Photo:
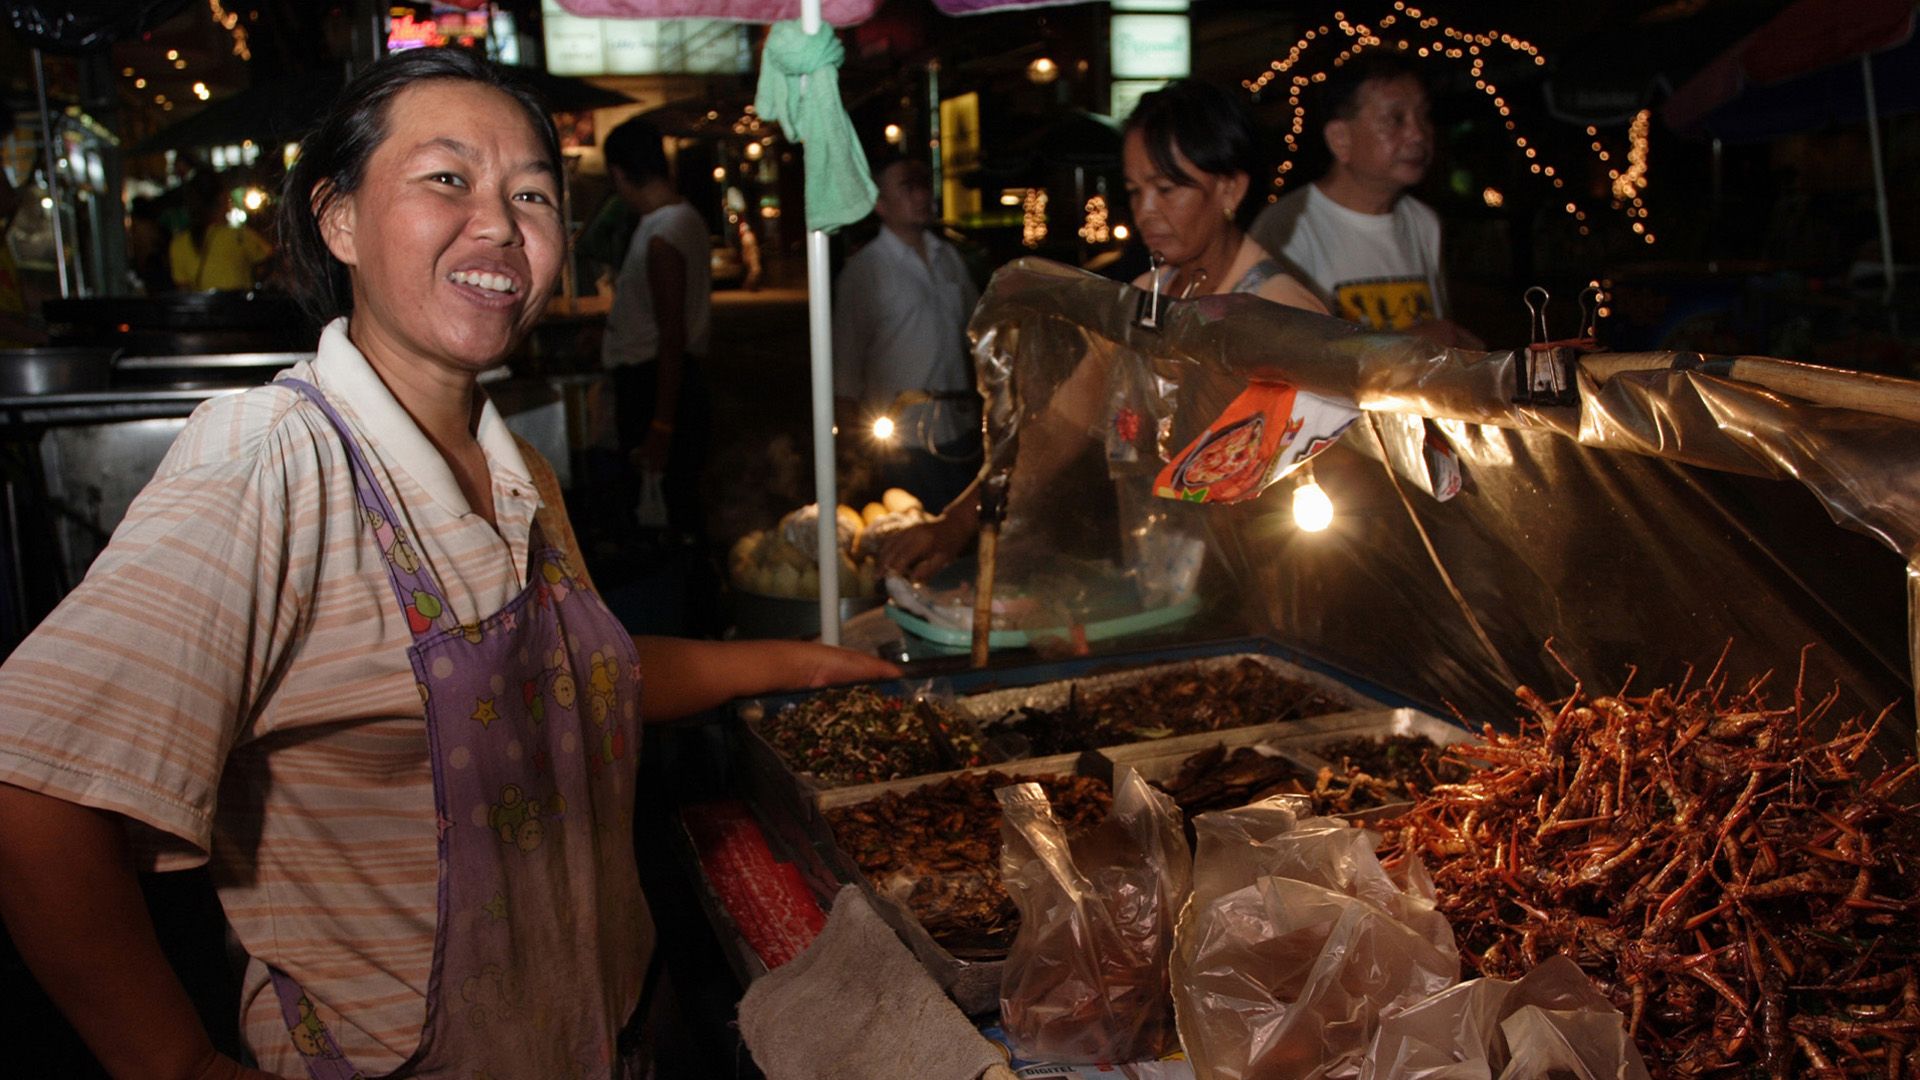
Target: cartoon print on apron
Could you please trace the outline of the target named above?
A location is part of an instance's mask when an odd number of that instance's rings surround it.
[[[338,431],[349,455],[363,518],[382,552],[392,587],[415,639],[408,655],[424,702],[439,837],[437,919],[423,1030],[416,1051],[393,1075],[428,1077],[620,1076],[616,1039],[640,998],[648,920],[634,860],[631,828],[638,735],[639,668],[631,636],[533,524],[530,584],[504,608],[475,624],[457,625],[442,590],[421,562],[346,423],[313,385],[287,377],[280,381],[317,404]],[[270,972],[288,1029],[314,1080],[360,1079],[295,979],[276,969]]]

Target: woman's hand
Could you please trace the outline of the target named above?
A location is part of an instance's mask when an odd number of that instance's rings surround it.
[[[977,514],[961,513],[950,507],[947,512],[929,521],[906,528],[883,539],[878,550],[878,566],[890,573],[897,573],[915,581],[922,581],[952,562],[968,545],[976,532]]]
[[[758,643],[766,649],[779,685],[765,688],[769,690],[816,688],[845,683],[873,681],[900,677],[902,671],[895,665],[871,655],[845,648],[812,642],[790,641]]]

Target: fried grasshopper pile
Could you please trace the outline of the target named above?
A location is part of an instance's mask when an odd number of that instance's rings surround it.
[[[1523,687],[1518,695],[1529,714],[1517,735],[1488,732],[1485,742],[1450,748],[1455,757],[1481,766],[1468,780],[1434,788],[1387,828],[1392,859],[1416,852],[1429,871],[1469,968],[1512,979],[1555,952],[1574,959],[1619,1005],[1656,1076],[1920,1076],[1920,810],[1913,797],[1914,760],[1884,760],[1877,737],[1889,714],[1832,722],[1833,698],[1775,706],[1766,699],[1763,678],[1733,692],[1717,667],[1702,685],[1598,697],[1577,690],[1564,701],[1547,702]]]

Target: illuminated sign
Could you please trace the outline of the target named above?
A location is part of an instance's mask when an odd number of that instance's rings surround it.
[[[963,223],[979,216],[982,209],[981,192],[977,186],[969,186],[965,181],[966,176],[979,167],[981,150],[980,101],[978,93],[969,93],[940,102],[942,206],[948,222]]]
[[[493,12],[490,35],[488,12],[467,10],[447,3],[426,4],[426,17],[421,17],[421,7],[398,5],[390,7],[387,24],[387,52],[396,52],[425,47],[454,47],[482,52],[490,59],[510,64],[518,62],[518,41],[513,15],[509,12]]]
[[[731,21],[698,19],[603,19],[574,16],[560,7],[557,0],[541,0],[547,69],[554,74],[574,76],[678,74],[745,74],[753,69],[747,27]]]
[[[1186,77],[1190,72],[1190,23],[1185,14],[1114,14],[1111,19],[1111,74],[1114,79],[1168,79]]]

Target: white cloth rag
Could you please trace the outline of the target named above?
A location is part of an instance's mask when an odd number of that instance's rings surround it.
[[[839,892],[824,930],[801,955],[753,983],[739,1006],[739,1028],[755,1062],[769,1080],[973,1080],[1007,1060],[1001,1050],[982,1036],[944,993],[854,885]]]

